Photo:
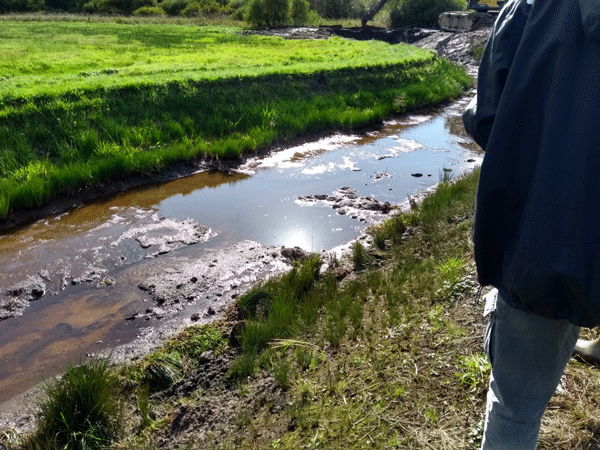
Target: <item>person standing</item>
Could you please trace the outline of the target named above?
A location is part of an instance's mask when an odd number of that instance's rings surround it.
[[[473,229],[475,261],[480,285],[496,287],[486,298],[486,311],[490,316],[484,345],[492,367],[488,392],[482,449],[535,449],[543,413],[558,384],[578,338],[580,327],[600,326],[600,0],[509,0],[502,9],[493,27],[480,64],[476,96],[462,116],[466,130],[485,151],[477,192]]]

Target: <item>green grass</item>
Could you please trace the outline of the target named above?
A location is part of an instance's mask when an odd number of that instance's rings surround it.
[[[4,21],[0,30],[0,39],[3,57],[0,63],[2,78],[0,85],[0,98],[6,100],[18,99],[42,95],[54,95],[81,90],[106,89],[125,86],[164,83],[186,80],[201,80],[286,73],[307,73],[351,67],[396,64],[411,53],[421,56],[427,52],[405,46],[391,46],[381,42],[353,42],[334,37],[328,40],[285,40],[279,37],[243,36],[240,28],[212,26],[201,27],[170,24],[135,24],[100,22],[26,22]]]
[[[46,382],[43,389],[43,396],[40,403],[40,417],[36,433],[25,442],[24,448],[34,450],[99,450],[108,447],[117,434],[121,409],[120,400],[116,393],[117,384],[115,374],[110,369],[107,360],[91,360],[85,364],[69,368],[60,378]]]
[[[0,63],[0,198],[0,219],[17,210],[38,207],[56,197],[135,173],[149,176],[172,163],[201,157],[236,158],[280,140],[330,129],[351,129],[379,122],[388,115],[457,97],[471,81],[462,70],[421,49],[378,42],[357,42],[334,38],[324,41],[285,41],[279,38],[240,35],[236,28],[147,24],[5,21],[0,32],[0,46],[7,56]]]

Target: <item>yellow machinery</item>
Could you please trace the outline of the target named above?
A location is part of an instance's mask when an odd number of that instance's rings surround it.
[[[498,10],[502,8],[504,1],[492,0],[468,0],[468,8],[483,12],[493,10]]]

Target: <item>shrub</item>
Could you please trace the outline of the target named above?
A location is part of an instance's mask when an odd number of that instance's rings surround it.
[[[224,6],[213,0],[205,3],[200,3],[196,1],[188,4],[181,12],[180,15],[190,17],[202,15],[211,16],[209,15],[224,14],[230,14],[234,11],[229,5]]]
[[[355,2],[352,0],[310,0],[311,9],[315,10],[320,16],[331,19],[352,18],[358,17],[359,13],[354,11],[354,6]]]
[[[58,11],[77,12],[81,11],[83,4],[82,0],[46,0],[45,4],[47,9],[51,11]]]
[[[442,13],[447,11],[464,10],[466,7],[466,0],[401,0],[398,4],[397,8],[392,9],[390,16],[391,27],[395,28],[407,26],[424,27],[433,27],[437,26],[438,17]]]
[[[181,15],[180,14],[191,2],[191,0],[166,0],[159,3],[158,6],[162,8],[168,15],[173,16]]]
[[[180,15],[184,16],[189,17],[197,16],[201,14],[203,9],[199,2],[192,2],[187,5],[180,13]]]
[[[291,16],[291,24],[296,26],[300,25],[304,25],[308,22],[309,16],[310,5],[308,0],[291,0],[290,14]]]
[[[155,16],[155,17],[166,16],[166,12],[160,7],[154,6],[145,6],[140,8],[139,8],[133,12],[134,17],[135,16],[142,16],[146,17]]]
[[[0,0],[0,14],[12,12],[24,12],[39,11],[43,9],[45,4],[43,0]]]
[[[290,6],[288,0],[253,0],[250,2],[247,19],[249,24],[255,27],[271,27],[284,26],[289,23],[289,14]]]
[[[146,6],[153,7],[157,6],[156,0],[92,0],[85,4],[83,8],[85,12],[92,13],[117,14],[130,14],[142,7]]]
[[[246,20],[251,26],[256,27],[261,27],[265,26],[264,13],[265,6],[264,5],[264,0],[251,0],[249,4],[247,13]]]

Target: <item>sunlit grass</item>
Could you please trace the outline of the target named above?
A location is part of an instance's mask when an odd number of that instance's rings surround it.
[[[286,40],[282,38],[240,34],[241,28],[216,26],[191,26],[172,24],[136,24],[101,22],[27,22],[5,21],[0,28],[0,48],[4,57],[0,60],[0,99],[6,99],[62,93],[69,91],[187,80],[215,79],[224,77],[255,76],[276,73],[305,73],[349,67],[394,64],[412,55],[422,58],[428,52],[403,45],[392,46],[378,41],[350,41],[335,37],[328,40]]]
[[[280,38],[241,35],[239,28],[142,23],[4,21],[0,30],[0,47],[7,56],[0,60],[0,177],[0,219],[19,209],[39,207],[57,196],[70,193],[131,174],[150,175],[173,163],[202,157],[233,158],[268,146],[275,141],[332,129],[350,130],[379,122],[388,115],[454,98],[472,82],[464,71],[424,51],[405,45],[390,45],[379,42],[357,42],[340,39],[284,41]]]

